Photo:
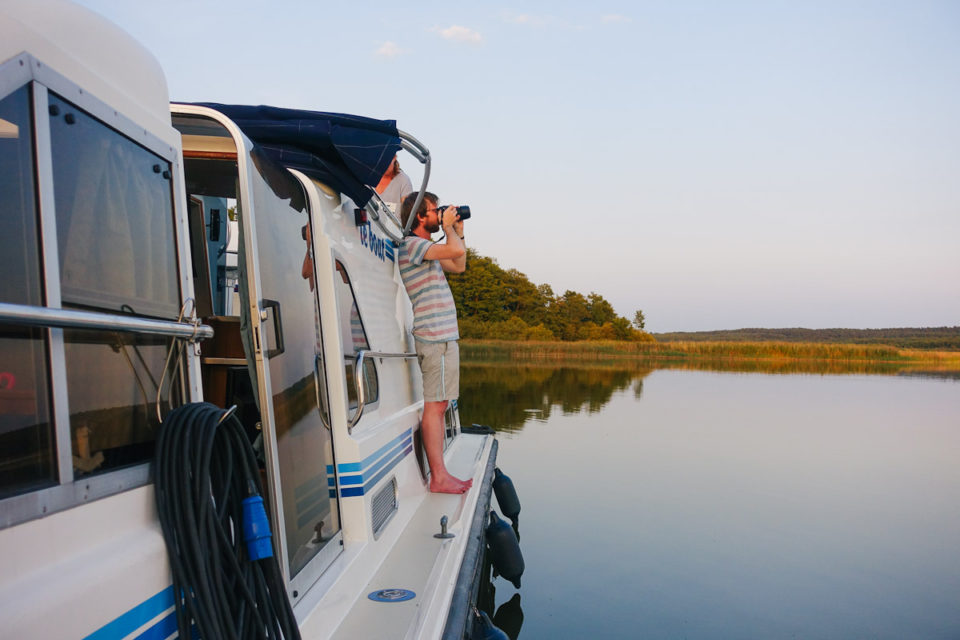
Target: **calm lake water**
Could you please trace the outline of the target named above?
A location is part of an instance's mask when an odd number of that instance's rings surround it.
[[[495,579],[498,626],[522,638],[960,638],[960,380],[924,376],[731,373],[687,370],[607,369],[463,365],[461,415],[464,423],[490,424],[500,431],[499,467],[513,479],[521,499],[520,532],[526,567],[521,590]]]

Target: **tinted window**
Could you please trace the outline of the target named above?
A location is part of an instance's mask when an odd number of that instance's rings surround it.
[[[138,145],[51,93],[49,101],[51,138],[62,295],[64,303],[175,319],[180,308],[169,163]]]
[[[152,457],[158,424],[156,413],[156,397],[171,340],[165,337],[93,331],[65,330],[64,334],[71,436],[75,477],[97,473],[146,461]],[[161,401],[161,413],[166,414],[172,407],[165,392]],[[174,403],[179,404],[179,391],[174,392]],[[169,389],[169,374],[163,384],[164,389]],[[180,385],[175,381],[175,391]]]
[[[42,330],[0,325],[0,497],[51,484],[56,480],[50,416],[45,334]],[[3,231],[0,235],[0,302],[37,305],[43,303],[41,274],[38,256],[38,240],[30,98],[29,88],[24,87],[0,100],[0,209],[3,213]]]
[[[346,269],[340,261],[336,261],[337,276],[335,282],[341,339],[345,358],[345,374],[347,378],[348,401],[351,409],[357,406],[357,396],[354,371],[355,356],[359,351],[370,349],[353,290]],[[379,397],[378,378],[375,364],[373,359],[367,357],[364,361],[363,379],[365,387],[365,400],[368,404],[376,402]]]

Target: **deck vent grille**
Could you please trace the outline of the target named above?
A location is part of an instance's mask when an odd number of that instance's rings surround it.
[[[397,481],[394,476],[390,481],[383,486],[374,496],[371,502],[371,516],[373,532],[376,539],[392,516],[397,511],[398,503]]]

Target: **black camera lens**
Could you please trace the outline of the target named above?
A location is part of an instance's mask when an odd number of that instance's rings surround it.
[[[458,219],[463,220],[469,219],[471,216],[470,206],[463,206],[455,207],[451,205],[442,205],[437,208],[442,212],[449,208],[453,208]]]

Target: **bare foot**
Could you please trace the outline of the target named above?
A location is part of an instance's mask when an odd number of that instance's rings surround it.
[[[430,492],[437,493],[461,494],[469,490],[472,485],[472,479],[465,481],[456,478],[453,476],[449,475],[441,479],[431,478],[430,487]]]

